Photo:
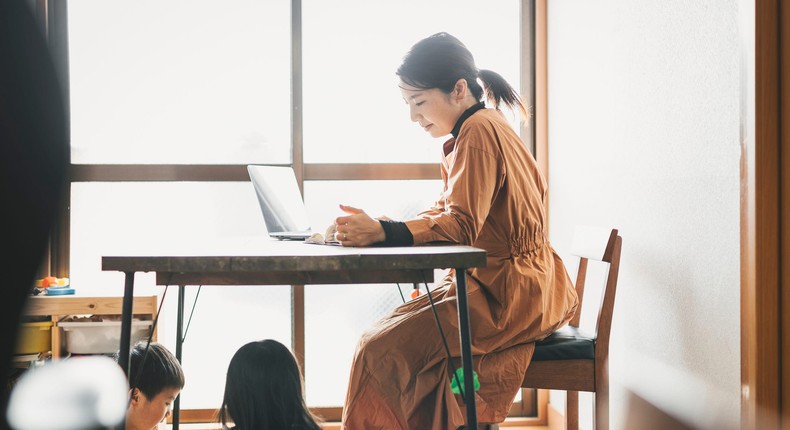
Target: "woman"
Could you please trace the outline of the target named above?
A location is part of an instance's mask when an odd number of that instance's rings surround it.
[[[534,342],[545,337],[569,321],[577,306],[577,296],[563,264],[547,240],[545,207],[546,182],[530,153],[499,110],[500,104],[526,112],[517,93],[500,75],[488,70],[477,70],[472,55],[457,38],[441,32],[415,43],[398,70],[402,96],[409,106],[411,118],[433,137],[453,136],[444,143],[441,170],[444,188],[434,207],[405,222],[372,219],[360,209],[340,205],[349,215],[338,217],[336,238],[345,246],[405,245],[444,241],[486,249],[488,266],[467,271],[469,304],[475,369],[481,385],[475,396],[479,423],[496,423],[504,421],[534,351]],[[450,369],[460,367],[460,349],[457,331],[456,292],[452,272],[431,293],[453,357],[453,366],[448,363],[427,294],[403,305],[366,332],[359,343],[352,367],[343,419],[344,429],[457,429],[466,421],[461,398],[450,391]],[[484,107],[484,95],[493,108]]]
[[[304,403],[302,377],[297,363],[291,352],[281,343],[270,339],[248,343],[241,347],[233,356],[228,368],[225,391],[219,419],[224,429],[232,428],[238,430],[322,430],[317,420],[310,412]]]

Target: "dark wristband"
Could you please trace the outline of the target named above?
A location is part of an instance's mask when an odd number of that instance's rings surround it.
[[[414,242],[412,234],[404,222],[385,220],[379,220],[380,223],[385,233],[385,241],[380,244],[384,246],[411,246]]]

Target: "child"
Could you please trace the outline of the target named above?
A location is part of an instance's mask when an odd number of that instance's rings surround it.
[[[170,406],[182,389],[185,383],[184,373],[180,364],[170,351],[160,344],[151,342],[146,353],[147,342],[141,341],[136,344],[130,353],[129,370],[130,402],[126,417],[126,430],[152,430],[170,414]]]
[[[321,430],[321,427],[304,403],[302,378],[299,367],[292,353],[281,343],[271,339],[247,343],[235,353],[228,367],[224,396],[218,419],[225,429],[232,428],[236,430]]]

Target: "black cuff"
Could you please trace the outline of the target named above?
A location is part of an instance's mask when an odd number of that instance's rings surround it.
[[[380,244],[383,246],[411,246],[414,242],[412,234],[404,222],[385,220],[379,220],[380,223],[385,233],[385,241]]]

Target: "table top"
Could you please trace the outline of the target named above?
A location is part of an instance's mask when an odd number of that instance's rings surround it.
[[[102,270],[128,272],[157,272],[157,284],[214,284],[218,285],[291,284],[393,282],[417,282],[433,280],[433,269],[485,267],[487,251],[477,248],[458,245],[440,245],[401,247],[347,247],[307,244],[302,242],[272,241],[253,249],[247,249],[242,252],[207,252],[198,249],[189,254],[130,256],[102,256]]]

